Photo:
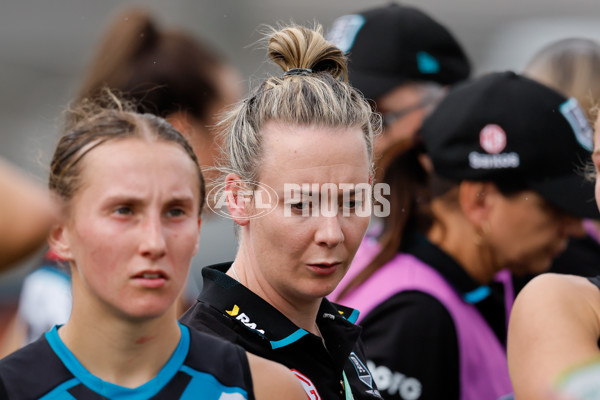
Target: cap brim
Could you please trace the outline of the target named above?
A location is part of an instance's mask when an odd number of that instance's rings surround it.
[[[600,219],[600,214],[595,199],[595,186],[594,182],[587,180],[582,176],[568,175],[568,176],[554,179],[542,182],[536,182],[531,184],[531,189],[537,192],[549,202],[572,216],[593,219]]]
[[[378,99],[396,87],[406,82],[409,78],[396,76],[392,77],[379,73],[370,74],[350,67],[349,70],[349,80],[350,84],[361,92],[365,98],[374,100]]]

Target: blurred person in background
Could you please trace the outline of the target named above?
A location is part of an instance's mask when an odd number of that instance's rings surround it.
[[[592,122],[591,112],[600,102],[600,45],[597,41],[581,38],[568,38],[551,43],[542,49],[532,58],[524,69],[523,74],[548,86],[569,97],[575,97],[580,104],[587,118]],[[582,276],[591,277],[600,274],[600,230],[597,221],[589,220],[584,220],[585,236],[572,238],[566,250],[556,258],[549,272],[573,274]]]
[[[527,284],[517,297],[510,321],[508,340],[508,362],[516,400],[541,400],[545,399],[578,400],[600,400],[600,275],[592,277],[583,277],[553,274],[543,274]],[[600,181],[597,176],[600,169],[600,117],[595,122],[595,148],[592,158],[596,183],[596,204],[600,208]]]
[[[359,92],[347,84],[346,59],[344,53],[323,38],[319,25],[313,29],[294,25],[270,32],[268,39],[268,57],[284,71],[265,80],[219,124],[223,131],[228,164],[224,166],[228,210],[239,227],[240,242],[235,261],[203,268],[204,284],[197,303],[180,318],[191,327],[220,336],[240,345],[250,352],[281,363],[293,370],[301,380],[309,399],[344,400],[381,399],[366,364],[360,339],[360,328],[353,324],[358,313],[354,310],[331,303],[325,298],[336,286],[346,272],[368,226],[369,217],[357,211],[367,207],[368,194],[359,188],[370,188],[372,183],[373,139],[379,128],[379,119]],[[297,187],[292,194],[290,186]]]
[[[589,156],[592,145],[591,129],[578,106],[576,102],[532,80],[508,72],[491,74],[470,82],[456,85],[425,121],[420,135],[423,145],[387,155],[384,182],[390,185],[390,214],[383,219],[383,230],[378,238],[365,238],[347,275],[330,298],[361,311],[360,323],[369,367],[385,399],[453,399],[470,400],[497,399],[511,392],[505,349],[508,318],[514,297],[510,274],[540,273],[548,269],[553,258],[563,251],[569,236],[581,233],[581,217],[597,217],[598,211],[588,200],[593,197],[593,188],[576,170],[578,163]],[[433,162],[434,172],[430,175],[419,160],[423,149]]]
[[[14,265],[23,258],[42,247],[52,224],[57,216],[58,206],[44,189],[7,162],[0,158],[0,273]]]
[[[214,176],[214,171],[209,168],[214,166],[219,149],[219,144],[213,129],[220,113],[241,97],[241,76],[214,47],[179,28],[162,28],[148,11],[138,8],[128,8],[118,12],[104,34],[84,76],[77,98],[93,98],[106,87],[121,94],[124,99],[132,101],[140,112],[150,112],[166,119],[182,132],[194,149],[201,166],[208,176]]]
[[[335,21],[326,37],[349,56],[349,79],[352,85],[363,93],[365,97],[374,101],[374,108],[383,115],[383,132],[376,140],[375,148],[376,160],[389,147],[400,140],[409,145],[421,125],[424,118],[444,96],[448,86],[468,78],[470,71],[470,64],[461,46],[454,37],[445,27],[428,15],[416,8],[393,3],[388,5],[368,9],[359,13],[342,16]]]
[[[140,114],[127,110],[119,101],[111,100],[116,103],[111,109],[99,108],[86,102],[71,111],[65,132],[56,147],[50,168],[49,188],[64,204],[60,220],[51,230],[49,242],[54,252],[69,264],[73,291],[73,309],[67,324],[55,326],[41,338],[0,361],[0,398],[17,400],[40,399],[200,399],[213,400],[234,399],[279,400],[283,398],[298,400],[305,398],[301,385],[291,371],[282,366],[252,355],[226,341],[190,329],[177,321],[177,300],[185,284],[192,257],[197,250],[205,188],[202,174],[193,150],[180,133],[164,120],[151,114]]]
[[[241,94],[241,76],[213,47],[182,30],[161,28],[150,13],[140,8],[126,8],[116,14],[103,36],[86,72],[78,94],[77,99],[94,98],[107,87],[134,104],[138,112],[150,112],[166,119],[182,133],[192,146],[209,183],[215,178],[213,170],[219,147],[213,128],[217,121],[217,117],[228,105],[237,101]],[[56,255],[49,252],[41,267],[26,277],[22,289],[17,314],[10,324],[9,333],[3,344],[0,355],[4,355],[38,338],[55,324],[65,323],[70,312],[70,281],[69,272],[56,263]],[[187,287],[182,300],[181,312],[193,303],[198,292],[193,270],[205,265],[235,256],[235,241],[233,223],[206,210],[205,214],[201,247],[194,260]]]
[[[119,92],[124,99],[132,101],[140,112],[150,112],[166,119],[183,134],[192,146],[207,179],[209,191],[216,176],[214,168],[220,145],[214,129],[221,113],[229,106],[238,101],[242,93],[240,74],[213,46],[179,28],[162,28],[146,10],[137,8],[127,8],[117,14],[103,36],[86,72],[78,95],[79,99],[92,97],[106,87]],[[193,263],[192,271],[210,263],[233,258],[235,254],[235,241],[233,225],[230,220],[221,218],[206,210],[204,214],[204,221],[201,247]]]

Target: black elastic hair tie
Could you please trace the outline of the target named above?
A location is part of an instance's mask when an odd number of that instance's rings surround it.
[[[306,76],[311,74],[312,73],[312,69],[306,68],[292,68],[290,69],[284,73],[284,77],[289,76]]]

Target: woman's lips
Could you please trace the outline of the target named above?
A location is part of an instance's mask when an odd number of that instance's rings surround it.
[[[315,273],[319,275],[330,275],[336,272],[339,267],[342,264],[338,262],[333,262],[335,263],[315,263],[307,264],[308,268]]]
[[[168,275],[161,271],[143,271],[131,277],[135,283],[143,287],[150,288],[159,288],[165,285],[168,279]]]

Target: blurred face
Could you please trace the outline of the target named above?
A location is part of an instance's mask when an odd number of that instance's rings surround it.
[[[377,100],[377,110],[383,115],[384,121],[384,128],[382,134],[376,138],[375,147],[375,152],[378,157],[390,146],[399,141],[412,139],[421,126],[424,118],[429,110],[429,103],[423,97],[422,92],[417,84],[406,84],[397,87]]]
[[[346,272],[368,226],[369,217],[355,215],[355,197],[343,198],[342,191],[336,190],[346,184],[368,184],[370,180],[368,159],[365,140],[360,128],[337,129],[318,127],[301,127],[271,122],[263,128],[264,156],[259,172],[260,182],[273,188],[279,194],[279,201],[274,211],[261,218],[253,219],[244,227],[247,250],[254,261],[251,267],[259,282],[264,282],[258,294],[269,299],[278,298],[292,304],[319,301],[336,287]],[[329,196],[318,196],[320,203],[327,202],[328,210],[337,210],[334,216],[315,212],[323,205],[309,200],[310,193],[303,191],[296,197],[285,199],[284,184],[316,184],[321,189],[327,183],[333,188]]]
[[[490,212],[489,221],[489,239],[499,266],[509,269],[517,275],[544,273],[550,266],[552,260],[566,248],[568,237],[581,234],[582,229],[581,220],[568,215],[549,204],[539,195],[532,191],[526,190],[511,196],[504,196],[498,193],[496,205]]]
[[[90,151],[83,160],[81,177],[83,184],[72,200],[68,221],[63,229],[63,239],[72,260],[74,293],[85,297],[86,304],[92,303],[114,314],[128,318],[150,318],[162,315],[173,305],[185,282],[192,257],[197,249],[199,230],[199,189],[197,173],[189,156],[177,145],[160,141],[152,142],[136,138],[110,141]]]

